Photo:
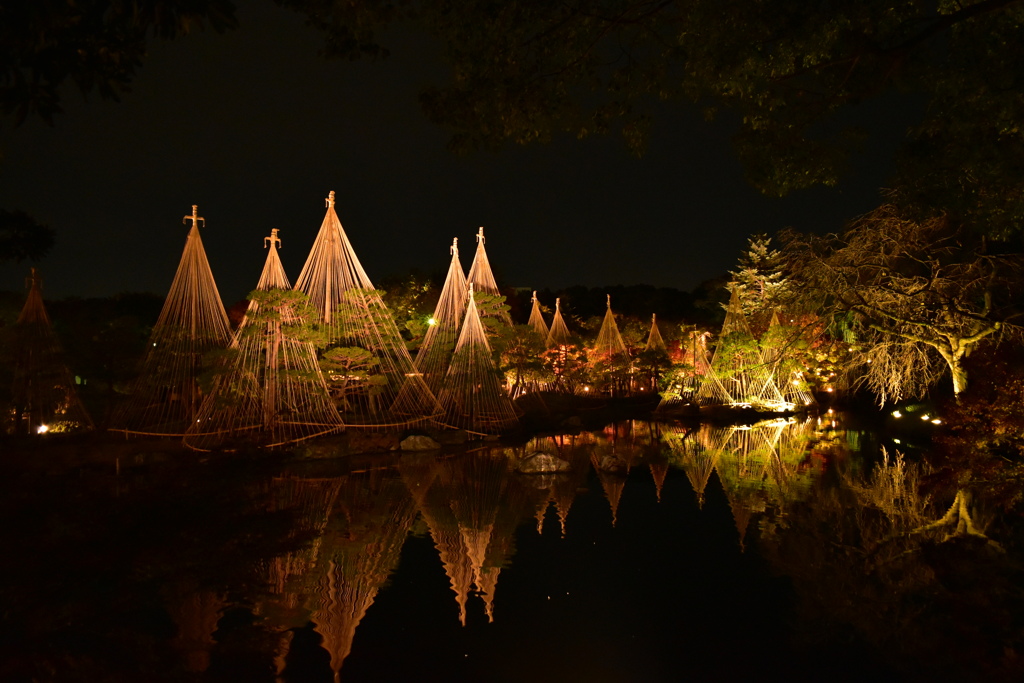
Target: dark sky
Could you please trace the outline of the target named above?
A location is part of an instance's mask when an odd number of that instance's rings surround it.
[[[429,40],[405,37],[391,41],[392,57],[384,62],[325,61],[317,55],[323,39],[297,15],[267,2],[242,4],[239,30],[222,35],[205,31],[171,43],[154,43],[132,91],[120,103],[89,101],[69,89],[64,113],[52,128],[34,120],[15,130],[5,122],[0,143],[0,207],[22,209],[57,230],[57,247],[40,265],[48,298],[109,295],[124,291],[167,292],[188,231],[180,220],[195,202],[208,223],[202,237],[222,295],[228,306],[255,286],[265,255],[262,238],[280,227],[285,268],[294,282],[322,220],[326,193],[336,189],[338,215],[372,280],[415,270],[445,271],[451,237],[459,237],[468,269],[476,226],[485,226],[489,258],[502,286],[549,288],[643,283],[687,289],[734,266],[749,234],[786,227],[824,232],[873,207],[889,170],[886,160],[900,129],[880,105],[862,115],[883,134],[855,165],[852,177],[842,187],[805,192],[783,200],[763,198],[746,184],[728,143],[728,123],[707,124],[691,107],[666,104],[656,120],[649,152],[641,161],[630,157],[619,138],[560,139],[550,144],[457,158],[444,149],[447,133],[426,121],[415,98],[419,88],[445,78],[445,70]],[[0,289],[21,290],[28,264],[0,266]]]

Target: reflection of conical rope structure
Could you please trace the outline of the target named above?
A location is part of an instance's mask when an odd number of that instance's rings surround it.
[[[494,594],[501,569],[514,552],[515,530],[545,493],[528,487],[511,472],[510,461],[504,448],[481,450],[456,458],[401,461],[402,476],[413,495],[426,522],[455,595],[460,623],[466,624],[468,598],[474,586],[489,619],[494,618]]]
[[[627,351],[618,328],[611,308],[610,299],[610,295],[607,295],[607,309],[593,349],[595,353],[609,356],[618,355],[626,355]]]
[[[777,470],[778,453],[776,447],[789,424],[784,420],[760,422],[750,426],[718,428],[703,424],[699,436],[699,442],[709,450],[717,451],[718,457],[715,467],[724,492],[729,501],[738,533],[741,549],[745,547],[745,535],[753,515],[764,512],[772,498],[772,490],[777,490],[777,482],[773,476],[773,470]]]
[[[683,469],[697,498],[698,506],[702,508],[705,500],[705,492],[711,473],[715,468],[720,452],[720,448],[708,448],[696,438],[690,430],[667,432],[663,435],[664,441],[669,445],[674,462]],[[702,430],[710,429],[710,425],[701,425]]]
[[[268,564],[268,574],[272,592],[279,595],[284,594],[291,578],[304,576],[316,565],[322,539],[322,534],[328,522],[337,497],[345,481],[345,477],[315,478],[285,476],[272,479],[272,489],[273,511],[290,511],[294,516],[295,521],[292,527],[292,534],[299,537],[311,536],[315,539],[307,548],[274,558]]]
[[[592,448],[592,444],[588,440],[586,432],[580,435],[560,435],[552,438],[557,440],[562,451],[573,466],[567,476],[557,479],[553,488],[553,496],[559,516],[562,537],[566,537],[567,529],[566,524],[573,503],[578,492],[585,487],[589,471],[590,460],[588,450]]]
[[[464,539],[459,529],[458,521],[451,507],[450,483],[437,481],[442,477],[443,464],[434,457],[425,455],[412,460],[403,457],[400,467],[403,479],[411,492],[423,518],[426,523],[455,596],[458,607],[458,617],[462,625],[466,625],[466,604],[472,587],[473,575]]]
[[[652,314],[652,322],[651,327],[645,348],[647,351],[654,350],[667,351],[667,346],[661,334],[656,321],[656,314]]]
[[[276,446],[342,430],[343,423],[328,395],[313,346],[296,335],[291,327],[303,325],[297,308],[300,304],[291,288],[277,252],[279,239],[275,228],[265,242],[269,247],[267,259],[257,287],[258,293],[265,293],[265,304],[261,306],[259,296],[252,299],[232,345],[235,355],[226,371],[219,376],[184,439],[186,446],[202,450],[216,447],[229,439],[240,438],[253,445]]]
[[[539,302],[537,298],[536,291],[533,291],[531,312],[529,317],[528,324],[540,337],[546,341],[549,333],[549,329],[544,319],[541,311]]]
[[[484,604],[485,613],[491,622],[494,618],[494,600],[498,579],[502,568],[515,551],[514,540],[516,528],[545,495],[544,491],[525,487],[527,483],[512,474],[508,457],[504,449],[493,449],[488,453],[477,453],[464,458],[447,460],[441,482],[450,486],[451,506],[463,538],[473,574],[473,581],[477,591]]]
[[[548,488],[548,493],[534,511],[539,524],[537,530],[540,534],[543,529],[543,522],[549,508],[553,505],[559,520],[561,537],[565,537],[567,519],[578,490],[584,486],[590,467],[590,460],[584,448],[577,445],[578,435],[562,434],[532,438],[523,448],[523,454],[541,452],[570,463],[572,467],[566,472],[545,476],[542,480]]]
[[[323,639],[322,647],[330,653],[336,680],[340,680],[342,664],[351,651],[356,630],[379,591],[397,566],[407,534],[416,516],[416,507],[401,479],[392,472],[372,470],[367,474],[349,477],[338,496],[335,511],[325,531],[320,561],[324,571],[317,584],[318,605],[313,609],[312,620]]]
[[[151,333],[139,375],[133,385],[130,396],[114,419],[115,430],[131,433],[162,436],[182,436],[194,422],[203,398],[196,379],[201,372],[203,356],[211,351],[226,348],[231,340],[230,325],[207,259],[199,231],[200,221],[205,226],[205,219],[199,216],[197,206],[193,205],[191,214],[182,220],[192,222],[181,259],[160,315]]]
[[[596,472],[610,506],[612,517],[612,525],[617,526],[617,513],[621,497],[626,481],[627,463],[616,454],[612,443],[610,453],[602,444],[594,448],[591,453],[591,462]]]
[[[611,511],[613,527],[617,525],[617,513],[627,477],[623,474],[617,474],[603,471],[598,468],[597,473],[605,494],[608,500]]]
[[[67,366],[62,348],[54,332],[43,302],[40,277],[33,267],[29,281],[30,289],[24,306],[12,330],[12,342],[14,378],[12,392],[14,431],[20,433],[68,432],[92,428],[92,422],[77,394],[74,377]]]
[[[296,282],[296,289],[307,294],[325,326],[331,343],[345,349],[360,349],[372,355],[372,364],[361,379],[347,387],[342,415],[349,426],[401,426],[427,418],[436,412],[436,401],[423,379],[414,369],[411,357],[389,310],[363,269],[337,217],[333,190],[327,199],[327,213],[304,266]]]
[[[221,614],[227,603],[224,597],[210,590],[202,590],[189,586],[175,585],[172,589],[166,607],[168,613],[177,628],[177,632],[170,642],[171,647],[180,653],[183,660],[183,669],[190,674],[201,674],[209,668],[211,652],[215,645],[214,635],[217,629]]]
[[[668,472],[669,468],[669,464],[667,460],[651,460],[648,464],[655,485],[657,501],[661,503],[661,495]]]
[[[505,502],[510,475],[508,460],[500,454],[496,457],[488,453],[477,453],[464,458],[450,459],[443,463],[441,476],[439,480],[450,497],[450,506],[461,538],[474,585],[485,602],[485,610],[490,618],[493,613],[493,585],[490,595],[484,588],[483,573],[489,547],[496,524],[498,511]],[[497,581],[496,574],[493,578],[493,584]]]
[[[468,289],[466,279],[459,260],[458,239],[454,238],[451,248],[451,262],[442,291],[429,326],[416,358],[415,365],[434,395],[438,395],[450,364],[464,316]]]
[[[477,249],[467,277],[467,282],[472,285],[476,291],[481,292],[498,297],[502,296],[495,280],[486,252],[484,245],[485,240],[482,226],[477,232]],[[502,307],[496,310],[498,318],[505,324],[511,326],[512,322],[507,309]]]
[[[713,355],[710,369],[697,393],[696,400],[703,405],[750,404],[775,409],[783,402],[782,395],[774,380],[771,369],[764,359],[742,311],[738,288],[733,288],[720,336]]]
[[[470,284],[467,308],[461,332],[439,399],[446,425],[477,433],[493,434],[512,429],[518,422],[511,400],[502,386],[501,377],[494,364],[489,346],[473,298],[473,288]]]
[[[556,298],[555,311],[550,329],[546,341],[548,348],[567,346],[570,342],[570,333],[564,321],[560,308],[560,298]]]

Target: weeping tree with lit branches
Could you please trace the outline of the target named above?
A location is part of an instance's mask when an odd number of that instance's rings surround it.
[[[861,369],[860,381],[873,392],[881,403],[920,396],[949,370],[955,397],[967,389],[966,357],[979,346],[1012,336],[1019,339],[1021,310],[1014,304],[1024,273],[1021,255],[1000,253],[986,239],[967,232],[947,215],[923,220],[908,218],[891,205],[884,205],[850,224],[845,232],[818,237],[788,232],[783,235],[788,262],[800,278],[803,304],[828,316],[851,316],[856,343],[851,346],[851,363]]]

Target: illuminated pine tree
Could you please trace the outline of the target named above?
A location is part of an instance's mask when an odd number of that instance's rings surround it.
[[[204,356],[227,347],[231,340],[230,325],[208,262],[199,231],[200,222],[205,228],[205,219],[199,216],[197,205],[192,205],[192,214],[184,217],[183,222],[192,221],[179,265],[157,322],[153,328],[139,374],[132,387],[130,396],[114,419],[115,429],[129,433],[165,436],[182,436],[194,421],[203,399],[199,381]]]
[[[265,242],[269,244],[268,256],[256,290],[249,294],[250,303],[244,319],[235,334],[224,369],[216,378],[184,440],[186,446],[199,450],[215,449],[228,441],[241,441],[251,445],[276,446],[339,431],[345,426],[330,398],[313,343],[320,342],[318,331],[309,324],[317,318],[304,293],[292,289],[277,253],[278,232],[275,228]]]
[[[755,234],[749,238],[748,249],[741,255],[738,271],[729,271],[733,281],[727,287],[738,294],[743,313],[750,318],[755,331],[763,331],[773,310],[785,304],[787,297],[792,290],[792,283],[785,273],[783,257],[779,250],[770,249],[770,238],[763,234]]]
[[[296,282],[296,289],[305,293],[318,313],[331,345],[347,349],[344,354],[355,354],[354,349],[363,349],[371,354],[375,361],[359,391],[348,392],[344,401],[344,419],[350,426],[387,427],[407,424],[425,419],[436,412],[436,399],[414,367],[411,356],[380,291],[375,289],[358,259],[335,211],[335,194],[332,190],[326,200],[326,214],[306,262]]]

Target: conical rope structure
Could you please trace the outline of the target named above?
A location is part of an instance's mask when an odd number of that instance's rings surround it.
[[[473,288],[470,284],[464,322],[454,354],[439,399],[443,414],[443,420],[446,425],[481,434],[494,434],[507,431],[518,425],[518,419],[511,400],[502,385],[502,379],[494,363],[484,330],[479,317],[473,295]]]
[[[467,281],[459,260],[458,239],[455,238],[450,249],[451,261],[445,282],[428,329],[416,357],[415,366],[434,395],[439,395],[458,340],[461,325],[465,314],[466,304]]]
[[[680,343],[683,364],[690,366],[689,370],[662,393],[662,398],[655,412],[670,410],[675,406],[688,403],[695,399],[697,393],[705,381],[705,377],[710,371],[710,361],[707,351],[707,338],[710,332],[699,332],[695,326]]]
[[[652,322],[651,327],[645,348],[647,350],[658,350],[667,352],[667,346],[659,330],[656,319],[656,314],[652,314]]]
[[[251,445],[274,447],[343,430],[344,424],[328,394],[313,345],[305,340],[307,327],[313,314],[299,293],[292,291],[278,254],[278,229],[263,241],[269,248],[267,259],[256,290],[251,294],[249,307],[231,345],[234,355],[225,371],[218,376],[211,392],[205,399],[195,422],[184,436],[185,445],[200,451],[222,446],[226,441],[239,440]]]
[[[198,380],[204,357],[209,352],[226,348],[231,341],[230,324],[210,268],[199,232],[199,223],[205,228],[205,219],[199,216],[197,205],[192,205],[192,214],[183,217],[183,223],[191,223],[182,257],[163,307],[150,336],[147,350],[129,397],[114,418],[114,430],[156,436],[182,436],[194,422],[203,399]]]
[[[775,382],[770,366],[764,361],[759,344],[754,338],[742,309],[738,288],[733,288],[719,340],[711,360],[711,367],[696,395],[696,402],[705,405],[751,405],[774,409],[783,403],[782,395]]]
[[[390,311],[364,271],[338,218],[335,208],[335,194],[332,190],[326,200],[327,210],[322,225],[304,266],[296,282],[296,288],[308,296],[326,329],[330,344],[338,348],[339,370],[332,374],[332,391],[347,425],[361,427],[401,427],[430,418],[437,412],[437,401],[415,366]]]
[[[33,267],[28,281],[29,290],[25,304],[11,332],[11,347],[13,359],[12,414],[14,432],[19,434],[76,431],[92,429],[93,424],[77,393],[75,379],[67,365],[64,352],[55,334],[44,304],[41,289],[41,278]]]
[[[816,400],[803,375],[803,367],[798,363],[786,357],[787,346],[797,340],[797,335],[789,331],[780,324],[777,311],[773,311],[768,329],[762,342],[762,356],[771,369],[777,385],[785,402],[784,408],[803,407],[815,405]]]
[[[618,328],[611,308],[610,299],[610,295],[607,295],[607,309],[593,349],[595,353],[608,356],[621,355],[628,355],[627,350]]]
[[[476,291],[497,297],[502,296],[495,280],[484,245],[485,241],[483,227],[480,227],[476,236],[477,244],[476,252],[467,277],[467,282],[473,285]],[[511,326],[512,322],[507,307],[497,307],[493,312],[504,324]],[[489,310],[488,315],[493,314]]]
[[[554,348],[568,345],[570,342],[571,335],[564,321],[560,308],[560,298],[556,298],[555,312],[546,341],[548,348]]]
[[[541,339],[547,340],[549,333],[549,329],[543,317],[537,295],[536,291],[533,291],[532,300],[532,307],[528,322],[529,326],[540,335]]]

